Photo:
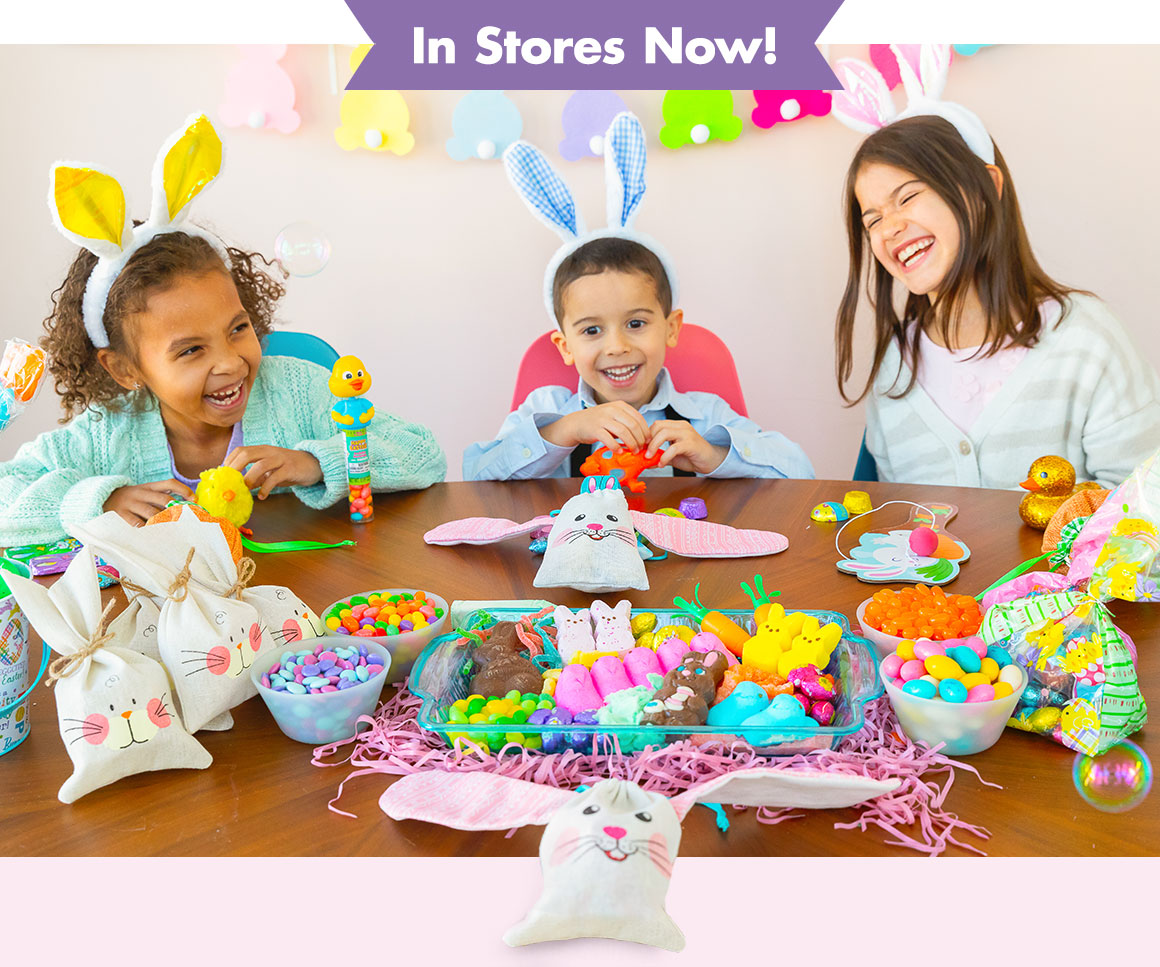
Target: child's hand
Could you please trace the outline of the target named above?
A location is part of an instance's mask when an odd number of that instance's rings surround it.
[[[168,479],[144,484],[123,487],[113,491],[103,505],[103,510],[116,512],[132,525],[141,526],[150,518],[165,508],[174,496],[189,500],[194,500],[194,493],[188,486],[175,479]]]
[[[649,437],[649,426],[638,410],[624,401],[613,401],[605,404],[584,408],[542,428],[540,432],[542,437],[549,442],[562,447],[570,447],[600,443],[614,451],[624,448],[635,450],[644,449]]]
[[[652,423],[646,456],[651,456],[666,443],[670,444],[662,455],[659,466],[663,467],[671,465],[676,468],[703,474],[707,474],[719,467],[729,452],[726,447],[711,445],[686,421],[663,420]]]
[[[246,485],[251,489],[259,487],[258,498],[264,500],[274,488],[281,486],[311,486],[322,481],[322,471],[317,459],[308,452],[265,445],[239,447],[229,453],[223,465],[232,467],[243,472]]]

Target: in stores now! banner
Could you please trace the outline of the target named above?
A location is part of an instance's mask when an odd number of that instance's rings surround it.
[[[815,42],[842,0],[718,0],[586,0],[581,4],[524,0],[482,3],[477,0],[435,0],[422,4],[393,0],[344,0],[375,45],[347,86],[353,90],[398,89],[782,89],[828,89],[839,86]]]

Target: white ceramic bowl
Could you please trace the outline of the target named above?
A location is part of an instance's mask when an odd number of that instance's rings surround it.
[[[915,742],[923,741],[932,746],[945,742],[942,752],[950,756],[965,756],[983,751],[997,742],[1014,710],[1027,683],[1027,673],[1020,668],[1021,682],[1009,696],[988,702],[953,703],[911,695],[894,686],[879,664],[879,676],[904,732]]]

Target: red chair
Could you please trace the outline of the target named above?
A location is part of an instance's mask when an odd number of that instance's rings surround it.
[[[733,358],[725,343],[709,329],[687,323],[681,330],[678,345],[666,353],[666,364],[676,388],[681,391],[701,391],[714,393],[726,401],[742,417],[748,414]],[[566,365],[551,340],[550,333],[545,333],[534,341],[524,354],[519,367],[511,405],[512,411],[516,410],[533,390],[542,386],[561,385],[573,388],[579,383],[575,368]]]

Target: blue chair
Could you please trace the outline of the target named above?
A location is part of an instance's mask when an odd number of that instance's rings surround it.
[[[866,432],[865,429],[852,479],[854,481],[868,481],[873,482],[879,480],[876,464],[866,445]]]
[[[262,351],[266,355],[287,356],[313,362],[330,371],[341,355],[324,339],[308,333],[281,331],[272,331],[265,338]]]

